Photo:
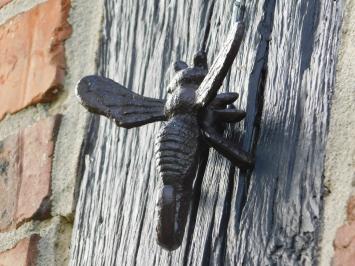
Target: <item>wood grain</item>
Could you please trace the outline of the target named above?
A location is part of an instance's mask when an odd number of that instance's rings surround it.
[[[105,118],[93,117],[89,127],[83,160],[85,160],[73,235],[71,265],[309,265],[315,263],[321,213],[322,179],[325,139],[327,130],[331,93],[334,83],[336,56],[342,9],[342,1],[323,0],[277,1],[273,0],[247,1],[245,17],[246,30],[244,40],[230,74],[224,84],[223,91],[234,91],[241,94],[236,106],[247,111],[245,123],[239,128],[231,128],[225,135],[230,139],[239,143],[256,155],[256,167],[252,173],[241,173],[225,159],[211,149],[205,170],[201,166],[195,186],[195,196],[182,247],[171,253],[162,250],[155,242],[155,212],[156,200],[161,183],[156,174],[154,156],[154,139],[160,125],[156,123],[130,130],[119,128]],[[100,73],[147,97],[164,98],[167,85],[173,73],[172,63],[177,59],[187,60],[191,64],[193,54],[201,47],[207,30],[206,46],[210,65],[221,46],[236,13],[234,1],[218,1],[106,0],[102,47],[99,58]],[[209,10],[213,11],[209,19]]]

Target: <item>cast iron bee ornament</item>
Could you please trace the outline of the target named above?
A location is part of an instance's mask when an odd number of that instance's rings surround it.
[[[238,97],[238,93],[225,93],[216,95],[238,52],[244,32],[244,26],[240,21],[232,26],[228,38],[209,71],[207,67],[207,60],[205,52],[199,52],[195,55],[192,67],[188,67],[186,63],[181,61],[176,62],[174,66],[176,74],[168,87],[167,99],[163,100],[144,97],[107,78],[96,76],[88,76],[81,79],[77,86],[76,91],[82,105],[91,112],[106,116],[114,120],[118,126],[128,128],[138,127],[148,123],[159,121],[165,121],[157,135],[155,145],[157,170],[163,182],[158,208],[157,241],[164,249],[173,250],[179,247],[183,238],[192,192],[192,187],[200,155],[201,145],[207,145],[214,148],[241,169],[252,168],[253,160],[250,155],[223,137],[224,124],[242,121],[245,116],[245,112],[234,108],[232,104]]]

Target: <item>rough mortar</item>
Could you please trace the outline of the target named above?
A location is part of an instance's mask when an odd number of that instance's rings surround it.
[[[53,215],[60,215],[69,218],[73,217],[75,205],[75,187],[78,182],[77,169],[79,164],[81,147],[85,136],[88,116],[88,112],[81,106],[75,96],[75,87],[80,78],[86,75],[95,74],[97,70],[96,59],[99,45],[103,13],[103,0],[72,0],[72,6],[69,21],[73,28],[73,35],[65,42],[65,49],[67,64],[67,73],[65,80],[64,87],[66,91],[66,98],[61,105],[55,104],[49,111],[53,113],[62,113],[63,117],[56,144],[53,164],[52,181],[52,205]]]
[[[68,265],[69,261],[69,251],[72,228],[72,225],[68,223],[65,219],[61,219],[57,217],[54,221],[52,221],[51,225],[47,230],[45,236],[40,240],[39,245],[39,254],[37,260],[37,265],[52,265],[61,266]]]
[[[15,231],[12,231],[0,234],[0,252],[13,248],[19,241],[33,234],[38,234],[42,237],[39,242],[39,252],[37,260],[37,265],[55,265],[59,266],[64,265],[68,265],[69,257],[69,250],[72,227],[65,219],[58,216],[42,222],[32,221],[25,224],[20,227]]]
[[[355,1],[348,0],[346,4],[342,31],[341,44],[337,68],[336,85],[331,107],[330,124],[327,146],[325,172],[325,185],[330,193],[324,199],[324,214],[322,229],[322,239],[320,245],[320,265],[331,265],[331,260],[333,256],[333,243],[336,231],[346,220],[346,207],[348,199],[354,192],[353,182],[355,177],[355,141],[354,137],[355,127],[355,45],[355,30],[354,26],[355,22]]]
[[[20,226],[17,230],[5,232],[0,234],[0,252],[13,248],[19,241],[23,239],[28,237],[33,234],[39,234],[42,239],[39,244],[43,246],[44,250],[39,253],[46,253],[50,252],[49,247],[54,245],[56,241],[56,237],[53,231],[58,231],[58,228],[60,228],[63,218],[58,217],[54,217],[54,218],[46,220],[41,222],[37,221],[31,221]]]
[[[29,107],[20,112],[13,115],[7,115],[0,123],[0,140],[5,138],[10,135],[14,134],[20,129],[27,127],[44,118],[47,116],[49,105],[47,104],[37,104],[37,105]]]

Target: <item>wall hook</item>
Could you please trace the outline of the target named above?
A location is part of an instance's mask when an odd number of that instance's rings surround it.
[[[242,41],[244,26],[242,22],[237,22],[232,26],[226,42],[208,71],[206,52],[198,52],[194,57],[193,66],[189,67],[185,62],[179,61],[175,63],[174,67],[176,74],[168,86],[167,100],[155,99],[141,96],[129,90],[123,86],[109,79],[98,76],[88,76],[81,79],[77,86],[76,91],[82,105],[91,112],[109,117],[115,121],[117,126],[131,128],[158,121],[165,121],[156,138],[156,164],[159,175],[163,182],[160,199],[158,203],[159,208],[158,212],[157,239],[159,244],[167,250],[174,250],[180,246],[183,238],[191,198],[193,181],[196,173],[201,145],[208,145],[214,148],[220,153],[241,169],[247,169],[253,167],[253,160],[251,155],[223,137],[223,131],[226,123],[240,122],[246,115],[244,111],[236,109],[232,104],[238,97],[238,93],[225,93],[217,94],[237,54]]]

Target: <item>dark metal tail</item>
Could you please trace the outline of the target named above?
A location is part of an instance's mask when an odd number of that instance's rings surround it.
[[[189,210],[189,206],[191,195],[191,188],[178,189],[178,190],[171,185],[164,185],[162,190],[158,204],[158,213],[157,236],[157,241],[159,245],[168,250],[172,251],[176,249],[180,246],[183,239],[187,218]]]

